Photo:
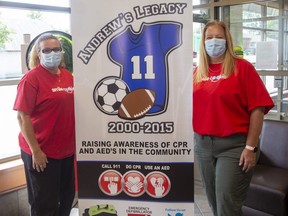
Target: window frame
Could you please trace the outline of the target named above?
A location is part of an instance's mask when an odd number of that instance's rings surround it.
[[[7,1],[2,1],[0,0],[0,7],[12,8],[21,9],[39,10],[43,11],[58,12],[64,12],[71,13],[71,8],[69,7],[54,6],[46,5],[34,4],[26,3],[22,3]]]

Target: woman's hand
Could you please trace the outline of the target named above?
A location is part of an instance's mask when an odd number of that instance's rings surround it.
[[[259,138],[262,128],[264,116],[264,107],[257,107],[251,111],[250,120],[250,122],[248,134],[246,142],[246,145],[251,146],[255,146],[257,145],[254,145],[259,143]],[[256,164],[256,153],[248,149],[244,148],[241,155],[239,163],[239,166],[243,166],[243,171],[247,172],[251,170]]]
[[[35,136],[34,129],[31,120],[30,115],[22,111],[18,110],[17,115],[18,122],[22,133],[26,141],[27,142],[32,153],[32,164],[33,168],[37,170],[38,172],[42,171],[43,172],[48,162],[46,155],[41,149]]]
[[[38,172],[42,171],[43,172],[47,165],[48,161],[45,153],[39,148],[39,150],[35,152],[32,153],[32,164],[34,170],[35,168]]]
[[[256,153],[255,153],[252,151],[245,148],[244,149],[242,152],[239,163],[239,166],[243,166],[242,170],[247,173],[248,172],[252,169],[253,169],[256,164]]]

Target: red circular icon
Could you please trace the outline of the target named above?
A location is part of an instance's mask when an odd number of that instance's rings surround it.
[[[141,195],[145,192],[145,178],[143,174],[137,171],[132,170],[134,171],[129,171],[125,173],[123,177],[124,183],[124,191],[127,195],[135,197],[137,197]]]
[[[122,183],[121,185],[122,176],[120,173],[114,170],[107,170],[100,175],[98,182],[100,188],[102,192],[110,196],[114,196],[117,195],[122,192]]]
[[[150,173],[146,176],[147,186],[147,190],[146,188],[147,194],[148,194],[152,197],[157,198],[161,198],[167,195],[170,190],[171,186],[171,184],[169,178],[164,173],[155,171]]]

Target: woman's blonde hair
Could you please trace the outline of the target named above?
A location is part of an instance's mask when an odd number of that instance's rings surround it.
[[[225,36],[226,40],[226,50],[224,60],[222,65],[222,69],[221,73],[226,78],[230,76],[233,72],[233,71],[236,72],[235,62],[235,58],[239,58],[234,54],[233,47],[232,37],[228,28],[224,22],[222,21],[215,20],[208,22],[205,26],[202,32],[200,44],[199,59],[199,64],[197,68],[195,69],[194,78],[194,83],[197,83],[208,78],[209,67],[210,61],[209,63],[209,58],[206,52],[205,47],[205,34],[208,28],[211,26],[217,25],[221,27],[224,31]]]
[[[39,63],[40,65],[40,60],[38,56],[38,55],[41,51],[40,43],[43,41],[47,40],[52,39],[59,41],[59,43],[62,49],[63,49],[62,46],[60,39],[52,34],[48,33],[43,33],[45,34],[40,35],[34,44],[29,55],[29,64],[28,64],[30,69],[31,69],[35,68]],[[59,67],[65,67],[64,56],[62,56],[62,59],[60,64]]]

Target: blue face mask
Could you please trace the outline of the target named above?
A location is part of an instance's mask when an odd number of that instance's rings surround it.
[[[62,52],[56,52],[52,51],[52,52],[47,54],[41,53],[41,64],[46,68],[51,69],[56,68],[60,65],[62,57]]]
[[[226,40],[224,39],[214,38],[205,41],[205,49],[207,53],[210,57],[218,57],[222,55],[226,50]]]

